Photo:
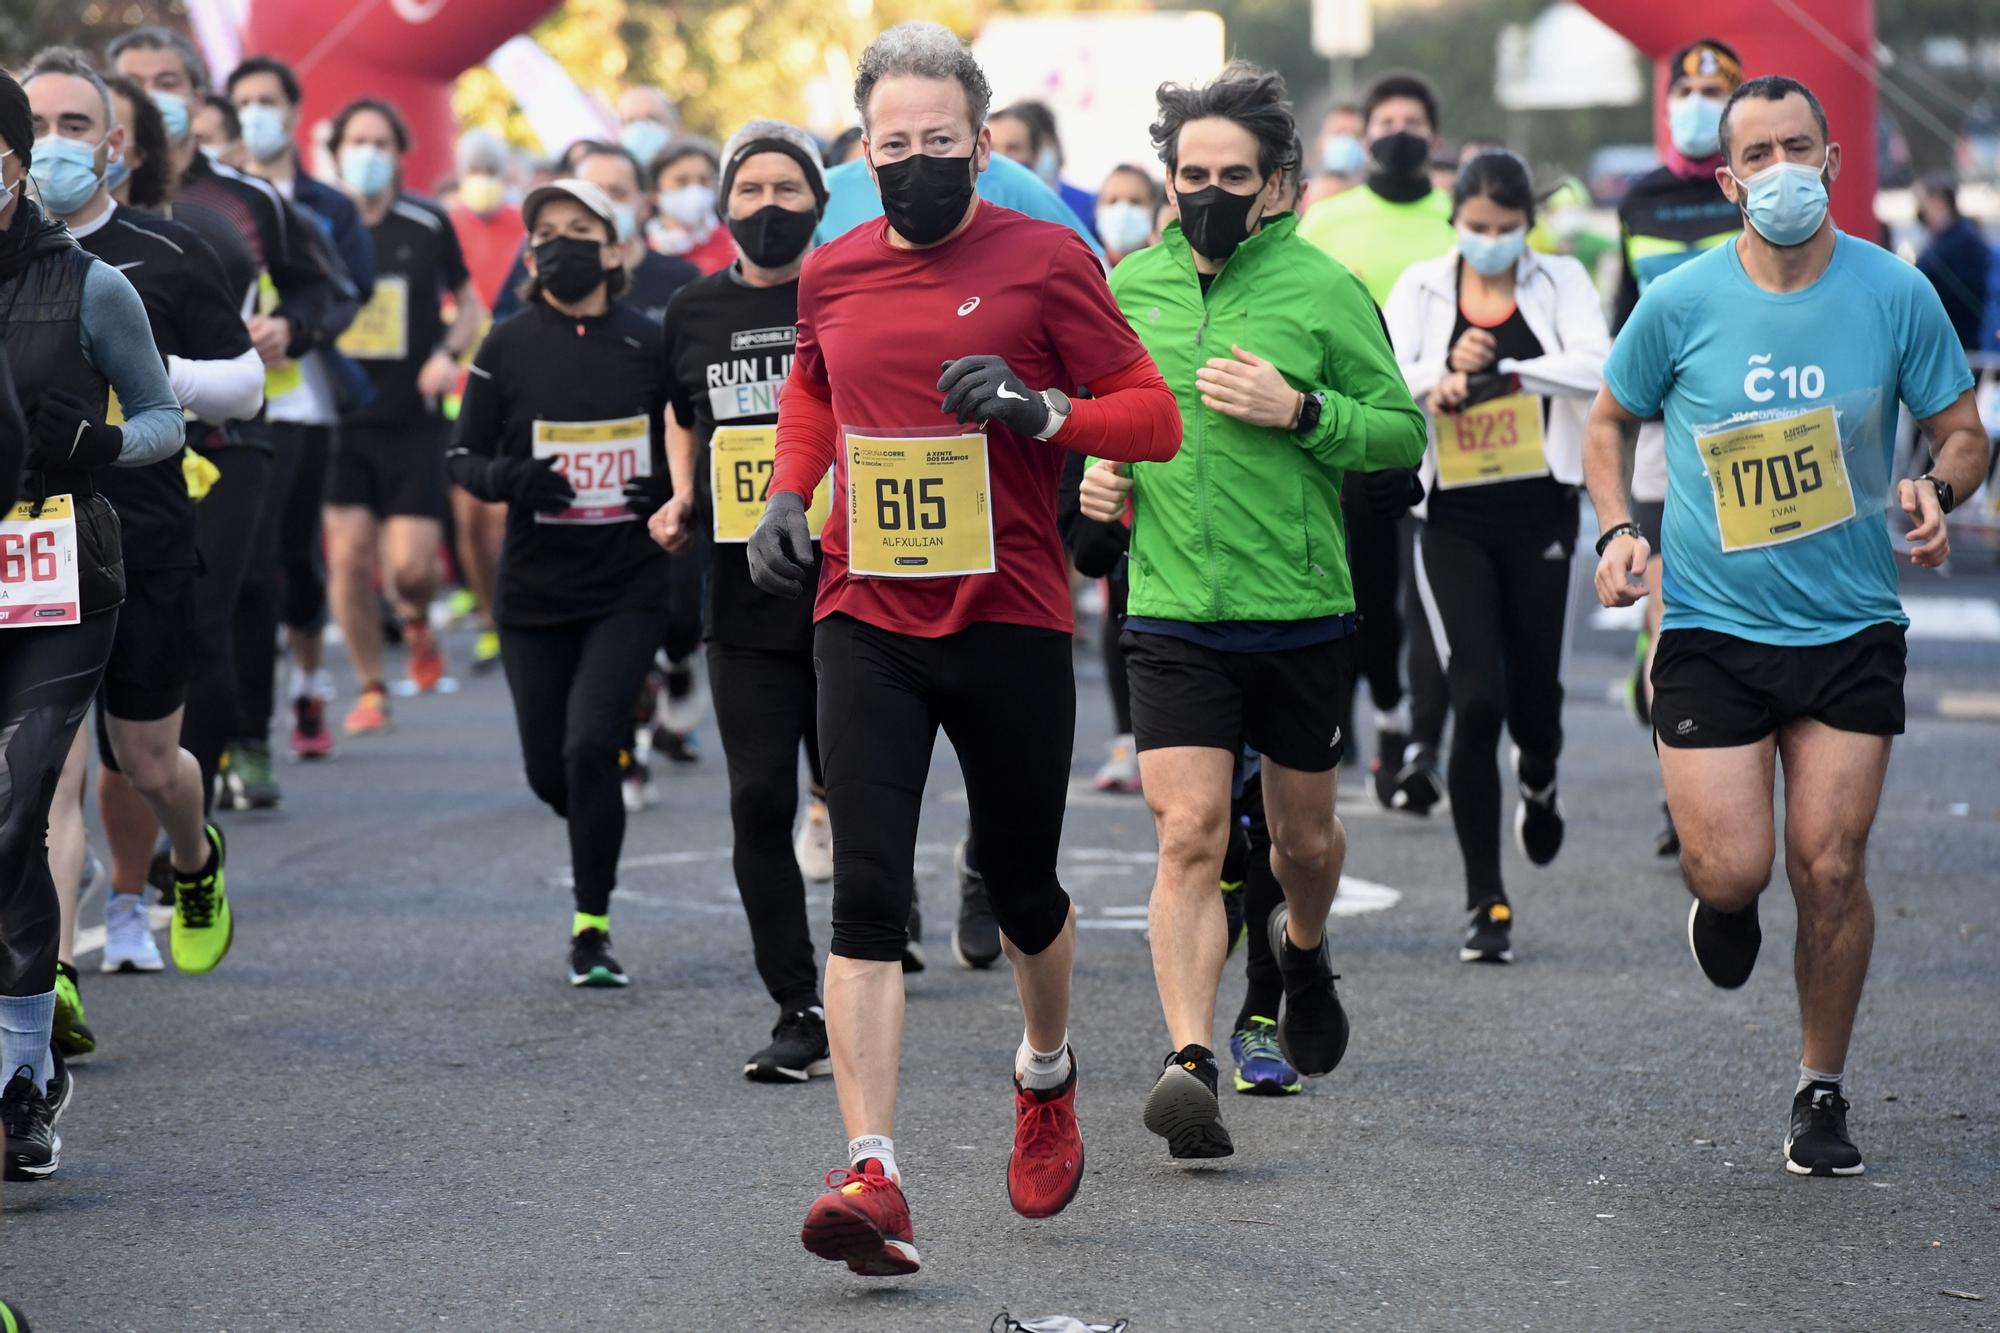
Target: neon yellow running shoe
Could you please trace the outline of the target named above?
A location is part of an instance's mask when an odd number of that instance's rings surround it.
[[[53,1042],[64,1057],[91,1054],[96,1048],[96,1039],[86,1020],[84,1007],[78,987],[76,969],[71,965],[59,962],[55,989],[56,1005],[53,1033]]]
[[[210,868],[191,876],[175,871],[175,897],[170,936],[171,953],[177,966],[184,974],[199,975],[213,970],[227,954],[233,940],[233,919],[225,888],[226,842],[220,829],[211,823],[206,830],[214,851]]]

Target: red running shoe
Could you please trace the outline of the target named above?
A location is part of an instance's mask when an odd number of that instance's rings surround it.
[[[910,1215],[901,1189],[875,1159],[865,1159],[860,1170],[835,1169],[826,1174],[827,1191],[813,1203],[800,1235],[806,1249],[827,1260],[844,1261],[853,1272],[865,1276],[899,1276],[917,1273],[921,1262],[913,1242]]]
[[[332,735],[326,726],[324,703],[318,697],[307,696],[294,700],[294,725],[290,744],[295,758],[302,760],[320,759],[331,756],[333,749]]]
[[[1016,1078],[1016,1132],[1008,1169],[1008,1190],[1012,1207],[1026,1218],[1045,1218],[1059,1213],[1072,1201],[1080,1187],[1084,1163],[1084,1149],[1074,1109],[1077,1086],[1077,1067],[1073,1050],[1069,1077],[1056,1090],[1023,1089]]]

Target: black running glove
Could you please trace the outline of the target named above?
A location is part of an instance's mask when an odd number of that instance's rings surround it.
[[[767,506],[746,547],[747,564],[753,583],[762,591],[773,596],[796,597],[803,592],[815,560],[810,529],[806,518],[804,498],[793,491],[779,491],[770,495]]]
[[[32,414],[25,465],[30,470],[105,466],[115,462],[122,450],[122,428],[115,426],[92,424],[89,406],[82,400],[62,390],[51,390],[42,394]]]
[[[569,507],[575,499],[574,487],[565,475],[555,469],[555,459],[501,458],[490,461],[488,472],[488,486],[492,494],[512,504],[544,513],[555,513]]]
[[[1035,437],[1047,426],[1051,411],[1040,392],[1029,389],[998,355],[966,356],[946,364],[936,389],[945,394],[941,411],[964,424],[996,422],[1022,437]]]
[[[664,473],[654,473],[629,481],[622,490],[626,509],[641,518],[648,518],[665,504],[671,496],[672,489],[670,477]]]
[[[1370,511],[1383,516],[1399,516],[1424,498],[1424,491],[1419,474],[1416,469],[1389,469],[1363,474],[1361,478],[1362,494]]]
[[[1467,391],[1459,410],[1461,411],[1496,398],[1508,396],[1519,391],[1519,376],[1511,372],[1483,371],[1467,376]]]

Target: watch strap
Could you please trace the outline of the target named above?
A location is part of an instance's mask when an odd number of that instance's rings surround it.
[[[1635,522],[1628,521],[1615,525],[1600,535],[1595,545],[1595,553],[1601,557],[1612,540],[1622,535],[1629,535],[1642,540],[1645,536],[1644,530]]]

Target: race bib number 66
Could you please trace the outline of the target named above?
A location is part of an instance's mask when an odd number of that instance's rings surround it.
[[[536,459],[554,458],[555,466],[570,482],[577,495],[569,508],[552,514],[537,514],[537,522],[555,524],[600,524],[637,521],[637,517],[626,508],[622,488],[635,479],[651,476],[650,427],[646,415],[629,418],[589,422],[534,421],[531,446]]]
[[[77,529],[70,495],[49,496],[36,516],[32,502],[22,502],[0,518],[0,629],[76,624],[80,618]]]

